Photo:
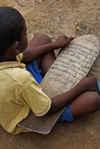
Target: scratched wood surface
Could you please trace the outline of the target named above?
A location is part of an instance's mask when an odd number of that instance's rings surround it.
[[[50,98],[54,96],[69,90],[75,86],[79,81],[87,75],[89,71],[97,57],[99,53],[99,43],[98,38],[91,34],[89,34],[77,38],[72,41],[61,53],[53,64],[44,78],[40,85],[43,90]],[[33,112],[31,112],[27,118],[18,124],[18,126],[23,127],[31,131],[43,134],[48,134],[51,130],[64,110],[65,109],[63,109],[58,112],[49,116],[37,117],[35,116]]]

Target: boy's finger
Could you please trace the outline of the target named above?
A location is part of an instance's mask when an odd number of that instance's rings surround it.
[[[67,44],[71,42],[75,37],[76,36],[71,36],[71,37],[67,39]]]
[[[74,35],[70,37],[70,40],[72,40],[76,37]]]

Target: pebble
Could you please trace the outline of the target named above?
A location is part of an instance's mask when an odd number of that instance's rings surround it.
[[[75,10],[75,12],[79,12],[79,10]]]
[[[88,27],[85,25],[83,25],[83,28],[86,29]]]
[[[82,29],[79,27],[77,27],[76,30],[79,31]]]

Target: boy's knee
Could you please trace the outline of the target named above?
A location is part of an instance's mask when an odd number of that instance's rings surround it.
[[[41,34],[38,34],[36,35],[40,41],[41,41],[45,44],[53,43],[52,42],[52,41],[50,37],[45,34],[39,33]]]
[[[91,92],[90,91],[88,100],[89,106],[91,106],[92,109],[93,107],[94,111],[99,109],[100,107],[100,97],[97,93],[93,92]]]

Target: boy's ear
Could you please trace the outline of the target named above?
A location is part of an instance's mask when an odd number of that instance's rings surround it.
[[[15,54],[16,55],[20,54],[19,53],[19,43],[20,42],[16,41],[12,44],[12,50]]]

